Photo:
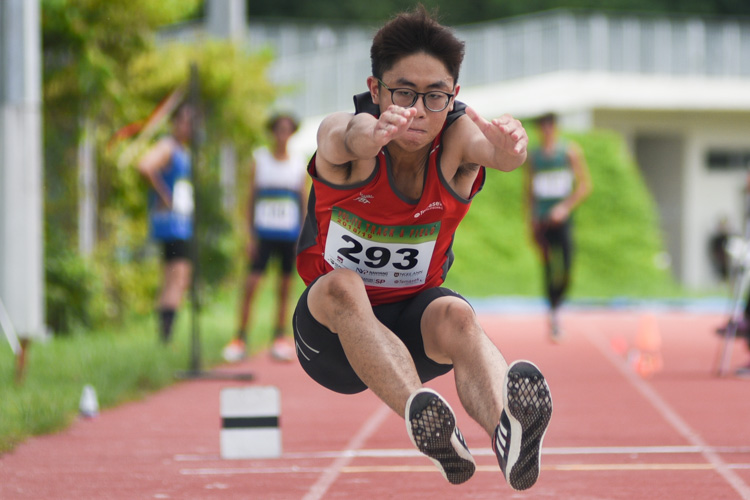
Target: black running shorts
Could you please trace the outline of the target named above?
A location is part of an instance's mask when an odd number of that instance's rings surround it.
[[[170,262],[175,260],[190,259],[190,241],[177,239],[175,240],[170,240],[162,241],[162,255],[164,262]]]
[[[297,355],[303,368],[310,377],[323,386],[338,393],[352,394],[364,391],[367,387],[356,374],[349,363],[339,340],[338,336],[314,319],[307,305],[308,287],[300,297],[293,317],[294,335],[297,348]],[[435,287],[424,291],[410,299],[399,302],[374,306],[373,310],[377,318],[403,341],[410,353],[422,382],[430,380],[449,372],[454,367],[450,364],[440,364],[428,358],[424,350],[421,331],[421,320],[423,312],[432,301],[443,296],[454,296],[466,300],[459,294],[447,288]]]
[[[263,272],[265,271],[272,256],[276,255],[280,258],[281,271],[283,275],[290,275],[294,269],[296,257],[296,241],[279,241],[275,240],[259,239],[258,244],[258,251],[257,258],[253,259],[249,269],[254,272]]]

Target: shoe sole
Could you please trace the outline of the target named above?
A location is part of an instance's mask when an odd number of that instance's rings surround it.
[[[406,426],[409,437],[418,450],[430,458],[448,481],[452,484],[460,484],[471,478],[475,471],[476,465],[474,459],[463,441],[461,434],[456,427],[455,416],[448,403],[435,392],[428,389],[423,389],[412,394],[406,405]],[[419,408],[412,408],[412,403],[416,397],[422,394],[428,394],[433,397],[426,398]]]
[[[514,490],[525,490],[534,485],[539,475],[542,443],[552,414],[552,404],[549,388],[539,369],[532,363],[525,361],[517,361],[511,364],[506,374],[503,390],[503,403],[511,425],[511,439],[506,468],[506,480]]]

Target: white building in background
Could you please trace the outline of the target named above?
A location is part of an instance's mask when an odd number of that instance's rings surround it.
[[[675,276],[686,286],[699,289],[716,283],[708,256],[708,242],[721,217],[726,216],[737,231],[743,226],[744,203],[742,190],[750,163],[750,20],[610,14],[572,11],[552,11],[538,15],[458,27],[457,33],[466,43],[466,56],[460,77],[460,99],[471,104],[489,118],[508,112],[522,119],[552,110],[560,114],[562,126],[571,129],[607,128],[618,131],[625,139],[659,208],[663,234]],[[331,25],[257,22],[251,19],[245,39],[252,50],[271,45],[277,55],[271,74],[275,82],[296,89],[277,105],[292,108],[304,119],[295,147],[309,154],[314,150],[315,132],[322,116],[333,111],[352,109],[351,95],[366,90],[365,81],[370,72],[369,50],[373,29]],[[196,28],[184,27],[183,33]]]

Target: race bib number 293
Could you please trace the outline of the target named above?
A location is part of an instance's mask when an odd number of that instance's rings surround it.
[[[338,207],[333,207],[325,249],[325,259],[334,268],[346,268],[358,273],[366,285],[384,287],[404,287],[420,285],[425,283],[441,222],[420,225],[394,226],[374,224]]]

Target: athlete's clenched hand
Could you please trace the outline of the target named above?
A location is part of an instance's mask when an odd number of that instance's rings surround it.
[[[407,130],[411,124],[417,112],[416,108],[405,108],[394,105],[391,105],[381,114],[374,128],[373,137],[379,145],[384,146],[401,133]]]

